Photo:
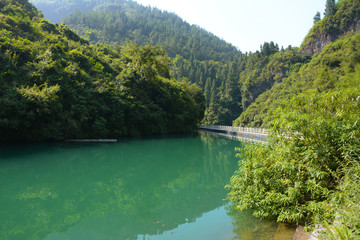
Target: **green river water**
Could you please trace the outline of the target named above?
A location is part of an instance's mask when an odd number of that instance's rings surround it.
[[[116,143],[55,143],[0,146],[0,240],[126,240],[130,239],[169,240],[228,240],[232,239],[283,240],[291,239],[293,229],[267,221],[261,221],[253,217],[249,211],[241,212],[235,211],[229,202],[225,200],[227,191],[224,187],[237,167],[234,148],[241,146],[240,142],[219,137],[212,134],[202,133],[198,135],[120,140]]]

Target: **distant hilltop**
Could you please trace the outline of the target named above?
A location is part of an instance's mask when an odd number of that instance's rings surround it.
[[[330,43],[342,38],[348,37],[354,35],[360,27],[360,6],[359,1],[343,0],[344,1],[339,1],[336,5],[333,0],[333,5],[327,4],[325,12],[325,17],[321,20],[315,24],[315,26],[311,29],[309,33],[305,38],[301,47],[301,52],[304,54],[313,55],[320,52],[324,47]]]

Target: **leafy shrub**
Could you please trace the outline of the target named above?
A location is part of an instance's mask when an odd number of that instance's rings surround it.
[[[326,206],[332,198],[346,175],[345,169],[352,167],[354,162],[359,162],[360,150],[360,96],[357,89],[338,91],[331,91],[327,93],[320,93],[313,91],[301,94],[287,103],[283,103],[276,111],[272,124],[272,140],[266,146],[247,146],[240,155],[244,157],[239,163],[239,169],[233,177],[228,187],[231,191],[228,196],[240,210],[252,208],[256,216],[265,218],[274,217],[279,221],[302,224],[311,222],[316,217],[326,212]]]

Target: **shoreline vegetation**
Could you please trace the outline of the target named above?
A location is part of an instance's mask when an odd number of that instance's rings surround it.
[[[240,158],[238,170],[227,187],[230,191],[228,198],[233,202],[238,210],[253,209],[255,216],[262,218],[273,218],[280,222],[286,222],[298,225],[305,225],[309,230],[320,224],[324,231],[319,230],[319,234],[325,239],[354,239],[360,235],[360,216],[358,215],[360,207],[360,197],[359,193],[360,185],[360,104],[359,89],[355,88],[344,91],[330,91],[326,93],[320,93],[313,91],[298,95],[287,102],[283,102],[276,111],[276,117],[272,120],[271,137],[268,145],[246,145],[244,149],[238,149]],[[339,235],[350,236],[347,238],[343,238]]]

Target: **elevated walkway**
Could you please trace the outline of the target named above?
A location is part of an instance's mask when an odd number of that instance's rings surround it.
[[[239,140],[261,142],[267,141],[270,137],[269,138],[267,133],[267,129],[258,128],[236,127],[231,126],[215,125],[202,125],[198,128],[201,130],[213,132],[234,136],[234,138],[239,138]]]

